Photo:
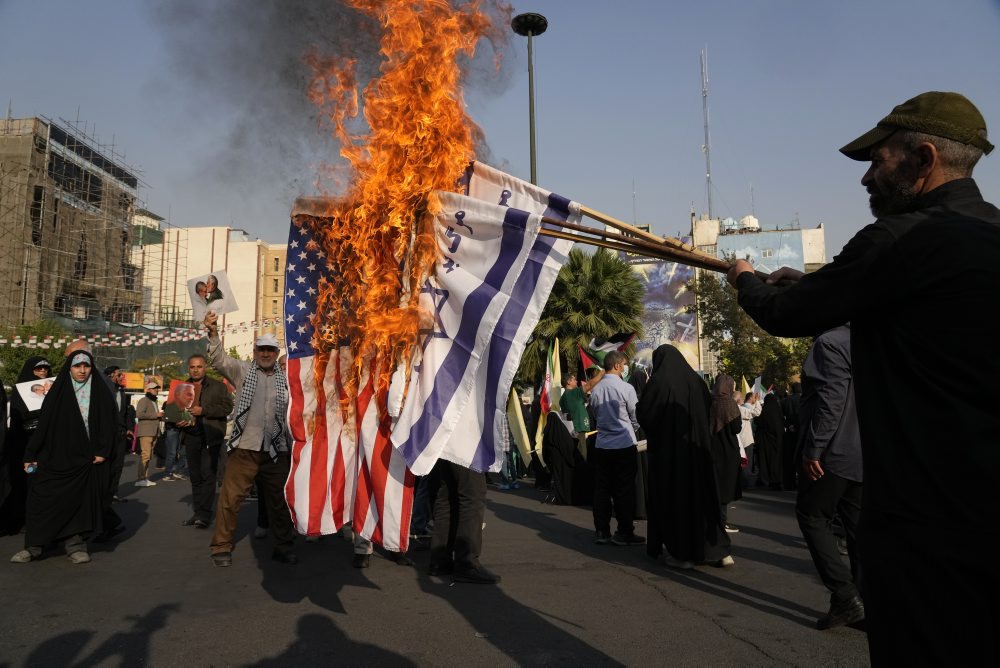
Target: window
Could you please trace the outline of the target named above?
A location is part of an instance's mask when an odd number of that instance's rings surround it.
[[[279,291],[279,280],[277,279],[273,279],[273,285],[272,292],[277,294]]]
[[[274,265],[274,271],[276,272],[280,271],[280,265],[279,267],[280,258],[276,257],[273,259]]]
[[[773,249],[768,248],[766,249],[762,249],[761,253],[761,257],[763,258],[767,258],[772,257],[774,253]]]
[[[44,193],[44,188],[41,186],[34,186],[33,199],[30,208],[30,217],[32,225],[32,242],[36,247],[41,245],[42,220]]]
[[[278,301],[276,300],[272,300],[272,315],[277,315],[278,313]]]

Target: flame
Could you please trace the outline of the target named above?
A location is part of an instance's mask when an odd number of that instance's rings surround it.
[[[306,57],[314,75],[308,91],[311,100],[323,109],[353,174],[345,195],[332,200],[326,217],[300,216],[295,223],[309,225],[335,274],[320,283],[314,324],[316,336],[312,344],[322,362],[345,341],[352,347],[354,368],[345,399],[355,397],[360,379],[373,360],[390,361],[379,365],[378,390],[387,387],[396,361],[408,361],[428,314],[422,313],[415,298],[438,257],[432,224],[436,206],[430,195],[433,190],[457,190],[457,178],[473,157],[475,143],[482,133],[464,111],[459,58],[473,56],[481,37],[497,45],[503,34],[478,0],[454,7],[446,0],[347,0],[347,4],[374,19],[380,28],[381,75],[359,90],[356,59]],[[363,134],[354,134],[360,112],[369,129]],[[499,15],[509,17],[509,8],[491,4]]]

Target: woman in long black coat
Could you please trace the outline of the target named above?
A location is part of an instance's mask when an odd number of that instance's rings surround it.
[[[709,418],[711,434],[711,448],[719,493],[720,509],[723,522],[727,529],[732,529],[727,523],[728,504],[743,497],[739,482],[739,474],[741,463],[738,435],[742,428],[742,417],[736,402],[736,390],[734,378],[725,374],[721,374],[717,377],[712,393],[712,401]]]
[[[8,493],[0,501],[0,535],[17,535],[24,525],[27,490],[27,476],[23,468],[23,457],[25,449],[39,422],[40,410],[29,411],[15,387],[10,397],[10,422],[4,447],[3,464],[5,468],[9,487]],[[51,366],[45,357],[34,356],[27,359],[16,379],[16,384],[51,377]]]
[[[782,459],[782,443],[784,436],[784,419],[779,400],[774,394],[770,394],[765,397],[761,413],[756,420],[755,446],[760,460],[759,474],[768,484],[771,489],[781,489],[783,464]]]
[[[648,496],[647,553],[654,558],[662,557],[668,565],[689,569],[694,563],[722,564],[730,559],[730,540],[724,529],[716,480],[709,423],[710,394],[704,381],[688,364],[677,348],[663,344],[653,353],[653,370],[637,407],[637,417],[647,436],[649,471],[647,486]]]
[[[24,453],[24,466],[36,468],[29,476],[26,518],[25,549],[13,556],[11,561],[17,563],[28,562],[40,556],[44,546],[57,541],[65,541],[67,554],[74,564],[90,562],[85,541],[90,534],[101,530],[103,494],[108,484],[110,472],[106,460],[110,454],[116,426],[114,401],[102,378],[95,373],[93,356],[88,352],[79,350],[67,360],[43,402],[38,426]]]

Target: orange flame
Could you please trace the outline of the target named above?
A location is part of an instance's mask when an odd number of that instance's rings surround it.
[[[346,194],[332,201],[327,217],[300,216],[295,223],[309,225],[336,274],[320,284],[314,324],[317,356],[322,361],[344,341],[350,341],[355,366],[345,399],[353,398],[363,369],[374,359],[381,359],[378,389],[387,387],[396,360],[409,361],[424,315],[416,304],[420,285],[433,268],[437,252],[432,225],[435,205],[429,196],[433,190],[456,190],[458,177],[474,155],[474,143],[481,133],[466,114],[462,97],[459,57],[473,57],[479,40],[485,37],[495,44],[502,34],[477,0],[454,8],[447,0],[347,0],[347,4],[375,19],[381,28],[381,75],[359,91],[355,60],[306,58],[315,75],[309,89],[310,99],[326,111],[342,148],[340,153],[354,171]],[[370,130],[364,134],[351,133],[360,110]],[[499,9],[509,17],[509,7]]]

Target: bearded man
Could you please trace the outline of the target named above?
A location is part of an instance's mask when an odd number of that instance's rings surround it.
[[[1000,534],[995,524],[996,492],[1000,487],[1000,410],[983,381],[1000,377],[1000,355],[996,354],[994,311],[1000,279],[1000,210],[984,200],[971,174],[981,156],[992,151],[982,114],[968,99],[956,93],[927,92],[895,107],[875,128],[840,149],[848,158],[871,163],[862,180],[876,221],[859,232],[830,264],[807,276],[784,267],[760,282],[746,261],[737,261],[729,271],[729,282],[739,290],[739,303],[761,327],[778,336],[812,336],[850,321],[854,379],[865,475],[863,506],[859,529],[861,584],[873,665],[997,665],[1000,661],[1000,613],[995,602],[1000,579],[990,559]],[[774,285],[783,279],[798,281],[786,288]]]

